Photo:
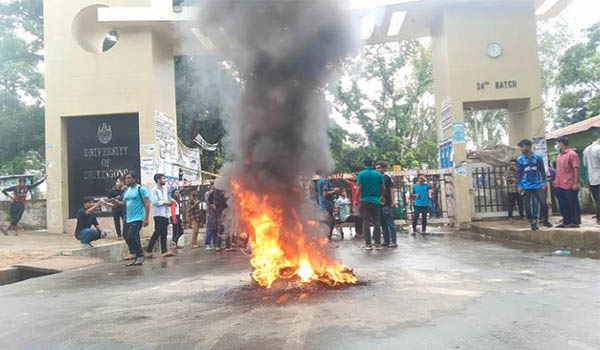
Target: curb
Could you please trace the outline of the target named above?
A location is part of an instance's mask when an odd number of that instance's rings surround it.
[[[600,250],[600,231],[584,230],[554,229],[541,229],[538,231],[534,231],[526,229],[510,230],[503,228],[488,226],[482,226],[475,224],[471,224],[468,230],[474,233],[492,237],[498,239],[533,243],[560,248],[568,248],[585,250],[590,251],[596,251]]]

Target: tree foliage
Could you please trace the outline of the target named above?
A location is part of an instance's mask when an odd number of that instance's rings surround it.
[[[240,94],[240,85],[232,74],[230,70],[214,57],[201,57],[181,56],[176,58],[175,63],[176,95],[177,105],[178,135],[181,141],[188,147],[196,147],[193,140],[198,133],[202,135],[208,143],[219,143],[217,151],[213,152],[202,152],[202,165],[204,170],[215,172],[219,169],[223,162],[225,148],[223,142],[225,131],[222,120],[227,117],[227,108]]]
[[[584,41],[573,45],[567,49],[560,59],[560,68],[559,73],[556,79],[561,92],[559,100],[559,114],[557,118],[557,124],[560,126],[566,126],[600,114],[600,21],[586,30],[586,36]]]
[[[43,77],[39,69],[43,59],[42,51],[43,45],[43,8],[41,0],[17,0],[4,4],[0,4],[0,126],[0,174],[12,174],[43,171],[44,163],[44,120],[42,90],[43,92]]]
[[[434,106],[433,108],[431,59],[429,50],[417,41],[403,41],[393,43],[379,44],[365,47],[361,55],[346,64],[346,76],[338,85],[335,98],[335,108],[349,123],[359,125],[361,132],[357,134],[350,134],[335,126],[330,129],[331,147],[337,171],[357,171],[361,166],[361,160],[367,155],[391,164],[397,164],[406,168],[417,167],[437,167],[437,150]]]

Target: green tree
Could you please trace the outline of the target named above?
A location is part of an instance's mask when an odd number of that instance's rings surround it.
[[[586,37],[584,41],[576,44],[568,48],[560,60],[560,69],[557,80],[561,93],[559,100],[559,114],[557,118],[557,122],[558,126],[566,126],[600,114],[600,21],[586,30]]]
[[[358,135],[338,134],[343,141],[340,146],[339,140],[331,144],[337,171],[354,171],[361,167],[361,160],[366,154],[392,164],[399,164],[406,168],[415,167],[437,167],[437,150],[435,120],[432,92],[432,73],[430,52],[417,41],[412,40],[399,42],[367,46],[359,57],[348,62],[346,70],[347,83],[341,82],[338,86],[335,102],[336,110],[349,122],[358,124],[364,133],[364,138]]]
[[[0,140],[0,174],[11,174],[43,171],[44,163],[44,120],[42,90],[43,92],[43,77],[39,69],[43,59],[42,51],[43,45],[43,8],[41,0],[16,0],[8,3],[0,4],[0,126]]]
[[[544,108],[545,119],[553,124],[560,123],[558,108],[558,100],[560,93],[557,79],[560,69],[560,58],[573,42],[574,33],[568,23],[563,19],[552,19],[538,24],[538,49],[540,64],[543,98],[545,103]]]
[[[464,117],[466,128],[466,138],[474,144],[476,150],[481,150],[501,144],[503,137],[507,134],[508,116],[506,110],[494,110],[472,111],[469,110],[464,112]]]
[[[194,137],[199,133],[210,143],[218,143],[217,152],[202,152],[202,169],[213,172],[217,172],[223,163],[225,152],[223,141],[225,134],[222,120],[227,117],[227,106],[231,106],[233,102],[240,96],[241,86],[229,68],[214,57],[207,57],[179,56],[175,60],[176,97],[177,103],[178,137],[187,147],[196,147],[193,141]]]

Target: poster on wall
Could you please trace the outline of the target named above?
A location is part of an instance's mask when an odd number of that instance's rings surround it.
[[[156,161],[157,171],[165,174],[169,178],[178,178],[178,168],[174,165],[178,160],[178,146],[176,124],[175,119],[162,112],[155,111],[155,122],[157,153]]]
[[[452,138],[454,143],[457,144],[463,144],[466,142],[465,139],[465,124],[461,122],[454,122],[452,125]]]
[[[157,172],[156,151],[155,152],[156,146],[153,144],[144,144],[140,146],[140,166],[141,180],[144,184],[153,182],[153,175]]]
[[[439,146],[439,152],[440,168],[451,168],[454,166],[453,157],[453,145],[452,141],[446,141],[448,142],[441,143]]]
[[[190,148],[186,146],[179,141],[179,159],[178,163],[186,167],[181,169],[183,173],[183,179],[191,181],[201,180],[201,164],[200,157],[201,153],[199,148]]]
[[[547,143],[545,138],[533,138],[532,141],[532,151],[537,154],[541,156],[542,156],[544,163],[545,169],[548,169],[549,165],[547,147]]]

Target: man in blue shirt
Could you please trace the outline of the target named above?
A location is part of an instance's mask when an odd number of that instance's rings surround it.
[[[427,224],[427,217],[429,205],[429,192],[430,188],[429,184],[425,183],[426,177],[421,173],[418,178],[418,183],[414,185],[412,193],[414,197],[414,210],[412,226],[413,230],[413,234],[417,234],[417,225],[420,214],[422,217],[422,234],[426,234]]]
[[[526,215],[530,222],[532,231],[539,230],[537,223],[532,214],[532,198],[535,197],[541,207],[541,212],[540,219],[545,227],[552,227],[548,220],[548,207],[546,201],[546,188],[547,180],[544,163],[542,157],[531,151],[532,143],[528,138],[520,141],[518,145],[521,149],[522,154],[517,160],[518,190],[519,194],[524,195],[524,202]]]
[[[124,194],[124,200],[126,207],[126,228],[124,232],[124,237],[131,251],[133,251],[136,258],[126,265],[128,266],[142,265],[144,261],[144,255],[139,234],[142,227],[146,227],[149,225],[150,203],[148,191],[143,187],[137,183],[137,178],[136,174],[130,171],[125,174],[124,179],[128,188]]]
[[[384,177],[380,173],[373,168],[373,160],[368,157],[363,161],[365,168],[357,175],[357,183],[358,187],[357,196],[361,199],[360,208],[360,215],[363,221],[363,230],[366,240],[366,245],[364,249],[372,251],[373,247],[371,240],[371,235],[370,224],[372,223],[374,227],[373,234],[373,239],[375,242],[375,249],[378,250],[382,249],[381,244],[381,224],[380,219],[381,209],[381,205],[385,203],[384,195],[385,191]]]
[[[317,184],[318,196],[318,203],[319,207],[327,212],[327,217],[325,223],[329,228],[329,234],[328,236],[330,242],[332,238],[332,234],[335,223],[333,214],[334,206],[334,195],[340,192],[340,188],[332,188],[331,184],[327,178],[323,174],[319,174],[320,177]]]

